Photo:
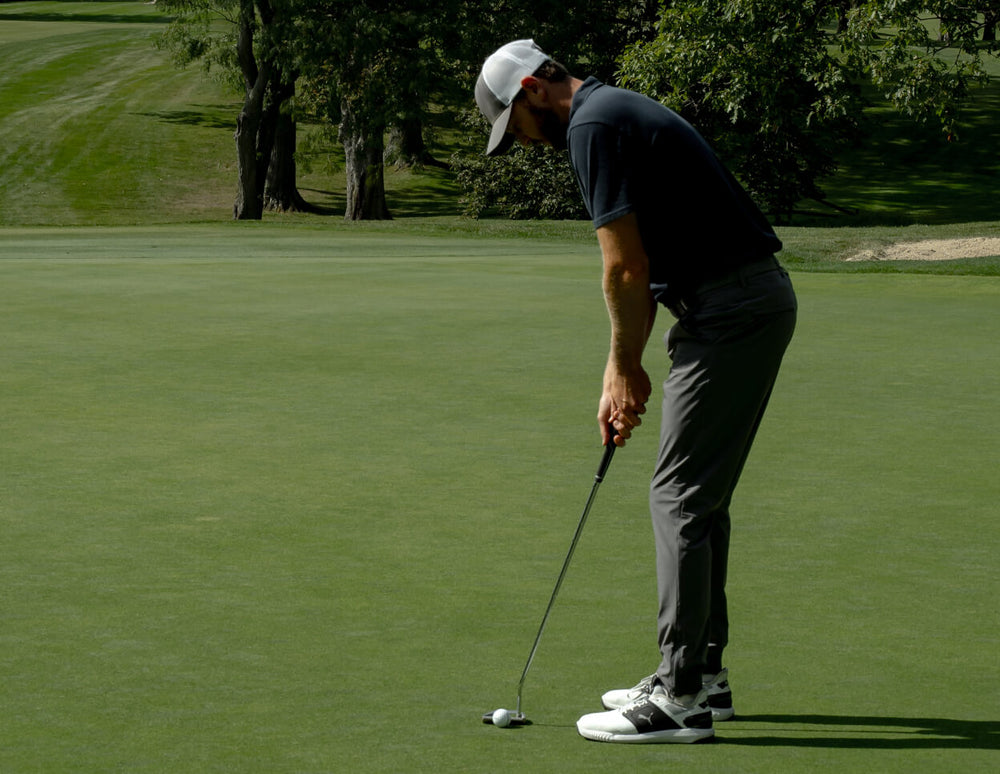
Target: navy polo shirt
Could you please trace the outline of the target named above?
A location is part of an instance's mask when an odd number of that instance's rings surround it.
[[[636,215],[644,247],[650,261],[651,289],[659,302],[667,303],[694,289],[698,284],[715,279],[744,264],[770,256],[781,249],[781,243],[763,214],[694,128],[675,112],[644,95],[606,85],[591,77],[579,88],[572,102],[567,135],[569,155],[586,206],[596,229],[632,212]]]

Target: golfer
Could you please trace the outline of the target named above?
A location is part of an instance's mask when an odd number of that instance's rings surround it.
[[[764,216],[694,128],[673,111],[642,95],[571,75],[530,40],[519,40],[503,46],[486,59],[474,90],[478,106],[492,126],[486,154],[504,153],[515,141],[566,148],[603,254],[603,288],[611,326],[610,347],[597,418],[604,441],[623,445],[643,420],[652,385],[641,361],[659,305],[677,318],[664,339],[671,366],[663,388],[661,437],[650,492],[659,591],[658,642],[662,658],[655,671],[632,688],[607,691],[601,699],[606,710],[579,718],[578,733],[589,739],[611,742],[694,742],[714,735],[713,722],[733,717],[733,703],[722,655],[728,641],[726,582],[730,529],[729,504],[766,406],[796,320],[796,299],[788,277],[774,257],[782,245]]]

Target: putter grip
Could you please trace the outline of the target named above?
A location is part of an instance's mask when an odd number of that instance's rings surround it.
[[[610,426],[611,438],[604,448],[604,452],[598,469],[595,475],[595,482],[600,483],[602,482],[607,472],[616,448],[614,441],[614,436],[616,432],[613,426]]]

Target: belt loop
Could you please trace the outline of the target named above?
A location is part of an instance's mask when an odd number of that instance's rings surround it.
[[[743,288],[747,287],[749,279],[752,275],[751,268],[756,266],[758,263],[757,261],[741,265],[738,270],[738,283]]]
[[[691,308],[684,298],[678,298],[670,304],[668,308],[677,320],[679,320],[687,315]]]

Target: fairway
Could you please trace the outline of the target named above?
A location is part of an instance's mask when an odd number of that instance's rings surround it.
[[[5,138],[0,157],[5,172],[2,190],[8,194],[0,205],[0,225],[46,224],[141,223],[226,217],[230,214],[236,160],[231,158],[237,105],[232,94],[202,75],[176,69],[153,45],[153,36],[163,31],[166,17],[151,4],[136,2],[50,2],[6,3],[0,6],[0,75],[0,130]]]
[[[535,725],[504,731],[480,724],[481,712],[513,703],[518,678],[601,455],[594,417],[608,341],[597,246],[592,242],[436,235],[399,229],[224,224],[154,228],[5,230],[0,245],[0,380],[3,560],[0,772],[581,772],[691,770],[719,772],[932,772],[996,770],[1000,736],[996,440],[1000,433],[1000,280],[994,277],[794,272],[801,322],[734,507],[731,671],[738,719],[718,726],[718,743],[690,748],[600,746],[577,737],[575,718],[598,708],[601,691],[631,684],[654,667],[655,592],[645,490],[657,434],[653,420],[617,455],[602,486],[525,688],[525,710]],[[666,357],[655,339],[645,359],[654,381],[666,376]]]

